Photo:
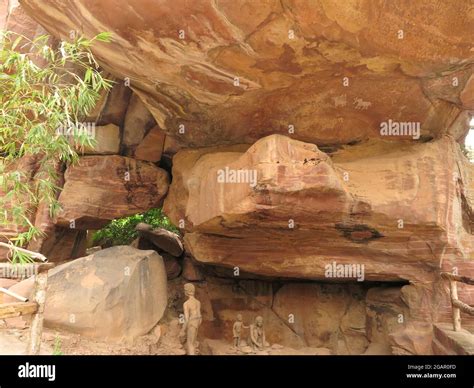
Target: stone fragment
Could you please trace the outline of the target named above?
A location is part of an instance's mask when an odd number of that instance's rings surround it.
[[[134,156],[136,159],[153,162],[159,162],[161,158],[163,150],[165,139],[165,134],[158,126],[154,126],[147,134],[136,148]]]
[[[184,251],[183,245],[180,238],[177,234],[162,228],[154,228],[150,225],[143,223],[139,223],[136,227],[136,229],[139,233],[141,237],[148,240],[158,248],[176,257],[181,256]]]

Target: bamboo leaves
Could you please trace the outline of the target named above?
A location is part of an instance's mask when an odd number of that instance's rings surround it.
[[[106,42],[110,40],[110,33],[102,33],[91,39],[81,37],[71,42],[62,42],[55,46],[48,35],[43,35],[32,40],[10,32],[0,32],[0,229],[11,229],[12,223],[18,232],[16,235],[0,235],[0,239],[5,239],[22,247],[41,233],[31,222],[33,211],[41,202],[50,208],[50,216],[54,217],[60,209],[57,199],[58,166],[76,162],[78,158],[77,150],[85,146],[92,147],[95,143],[92,133],[81,130],[82,121],[92,110],[100,97],[101,91],[110,88],[112,83],[104,78],[90,50],[94,42]],[[34,174],[29,176],[21,169],[22,161],[34,159]],[[27,260],[16,252],[11,260],[21,262]]]

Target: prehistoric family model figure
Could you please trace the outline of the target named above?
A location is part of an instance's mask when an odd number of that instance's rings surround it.
[[[195,286],[191,283],[184,284],[184,292],[187,299],[183,304],[184,316],[184,322],[179,336],[182,343],[185,345],[186,355],[195,355],[198,344],[197,339],[198,331],[202,321],[201,310],[201,303],[195,297]],[[258,351],[262,350],[267,346],[265,337],[265,333],[263,323],[263,317],[257,316],[254,322],[247,327],[244,323],[241,314],[237,314],[236,320],[233,326],[233,344],[236,349],[240,349],[243,328],[250,329],[247,345],[251,347],[253,351]]]
[[[249,326],[245,326],[243,323],[241,314],[237,314],[237,319],[233,326],[233,332],[234,346],[235,348],[239,348],[241,344],[241,340],[242,330],[244,328],[249,328]]]
[[[188,298],[183,305],[184,315],[184,323],[181,330],[180,337],[182,342],[186,344],[186,355],[195,355],[197,346],[198,346],[197,339],[198,329],[202,322],[201,309],[201,304],[195,297],[195,289],[194,285],[190,283],[186,283],[184,286],[184,292],[186,297]]]
[[[266,345],[265,334],[263,324],[263,319],[261,316],[257,316],[254,323],[250,325],[250,335],[251,345],[254,351],[255,350],[263,350]]]
[[[248,343],[249,347],[250,345],[254,351],[259,350],[263,350],[266,345],[265,334],[263,324],[263,319],[261,316],[257,316],[253,324],[249,326],[245,326],[242,320],[242,315],[238,313],[237,319],[233,326],[234,347],[239,348],[241,344],[242,328],[250,328],[250,333]]]

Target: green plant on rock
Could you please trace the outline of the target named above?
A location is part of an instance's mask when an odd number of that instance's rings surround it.
[[[9,234],[0,235],[0,239],[19,246],[26,246],[29,241],[40,236],[41,232],[31,221],[35,209],[42,203],[49,208],[50,216],[54,217],[60,208],[57,199],[59,174],[63,166],[78,161],[78,152],[84,147],[93,147],[95,142],[91,131],[86,130],[82,122],[95,106],[103,90],[111,87],[112,82],[104,78],[91,52],[91,46],[96,41],[107,42],[110,37],[110,33],[102,33],[89,40],[81,37],[73,41],[54,44],[49,36],[43,35],[32,40],[12,32],[0,32],[0,230],[10,230]],[[11,261],[18,264],[28,261],[28,257],[13,250]],[[27,162],[35,166],[33,172],[20,166]]]
[[[55,338],[53,351],[53,355],[63,355],[62,348],[62,342],[58,335]]]
[[[128,217],[117,219],[112,221],[104,228],[95,232],[93,239],[95,244],[107,247],[118,245],[128,245],[139,235],[135,229],[136,225],[140,223],[145,223],[150,225],[155,228],[162,228],[179,234],[179,230],[172,224],[168,217],[164,214],[160,208],[154,208],[142,213],[136,214]]]

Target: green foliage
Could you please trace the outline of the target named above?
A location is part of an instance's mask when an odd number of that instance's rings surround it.
[[[114,220],[105,227],[94,234],[93,240],[95,244],[108,247],[118,245],[128,245],[139,235],[135,230],[136,225],[140,223],[145,223],[150,225],[155,228],[163,228],[179,234],[179,230],[173,225],[167,216],[163,214],[162,209],[154,208],[156,209],[151,209],[146,212],[119,219]]]
[[[53,351],[53,355],[63,355],[62,348],[62,343],[60,338],[58,337],[60,336],[56,336],[55,339]]]
[[[51,45],[49,36],[45,35],[32,40],[11,32],[0,32],[0,193],[0,227],[7,229],[12,225],[16,226],[20,232],[15,236],[7,235],[1,237],[18,246],[23,246],[40,235],[40,231],[29,221],[34,210],[41,202],[50,208],[50,216],[54,217],[60,208],[57,199],[58,188],[56,184],[58,180],[58,173],[64,164],[75,163],[78,159],[78,150],[86,146],[93,148],[95,141],[89,132],[83,130],[82,120],[92,111],[100,97],[101,90],[111,88],[111,82],[103,77],[90,49],[94,41],[108,41],[111,34],[103,33],[90,40],[81,37],[72,42],[62,42],[56,46]],[[34,178],[28,169],[20,167],[29,161],[36,163]],[[26,259],[13,250],[12,262],[26,262]]]

